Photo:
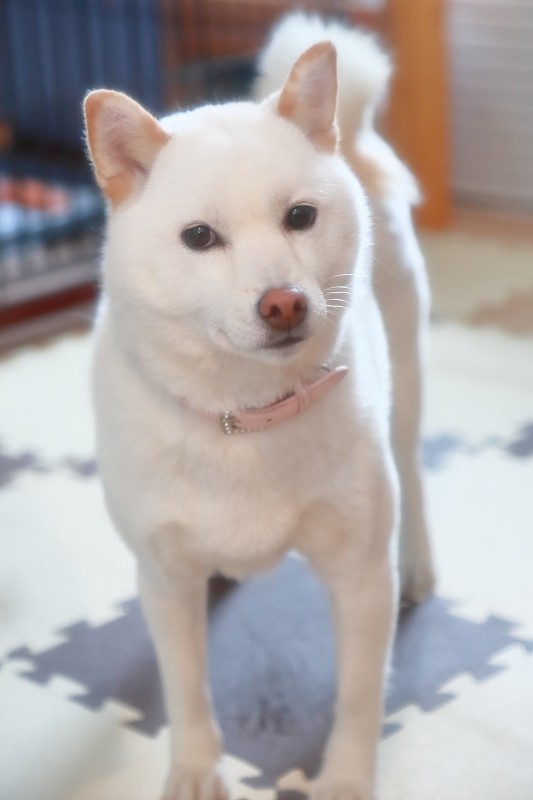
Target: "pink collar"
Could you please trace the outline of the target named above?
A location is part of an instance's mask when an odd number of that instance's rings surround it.
[[[222,415],[206,412],[199,412],[204,416],[213,419],[219,419],[225,434],[230,435],[237,433],[247,433],[263,431],[305,411],[337,385],[347,375],[348,367],[342,366],[332,369],[324,366],[320,368],[324,374],[315,381],[308,383],[299,379],[295,391],[276,403],[260,408],[245,409],[234,412],[225,411]],[[185,400],[179,399],[182,404],[189,407]]]

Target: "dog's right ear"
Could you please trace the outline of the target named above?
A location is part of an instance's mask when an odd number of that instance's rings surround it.
[[[136,102],[126,95],[119,92],[107,90],[97,90],[88,94],[84,102],[86,134],[89,151],[94,167],[96,181],[106,196],[115,207],[143,186],[157,155],[169,138],[154,118]]]

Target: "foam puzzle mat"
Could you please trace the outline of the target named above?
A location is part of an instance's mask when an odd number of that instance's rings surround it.
[[[156,664],[138,604],[133,562],[107,519],[97,473],[87,381],[90,340],[87,335],[68,335],[3,356],[0,368],[0,800],[158,800],[167,763],[168,734]],[[377,800],[533,800],[533,339],[440,321],[432,326],[424,446],[429,510],[439,579],[436,595],[418,607],[401,610],[383,723]],[[225,768],[234,800],[299,796],[318,769],[331,720],[335,684],[333,643],[324,591],[302,559],[290,555],[276,570],[239,585],[218,578],[211,585],[209,643],[211,688],[226,747]]]

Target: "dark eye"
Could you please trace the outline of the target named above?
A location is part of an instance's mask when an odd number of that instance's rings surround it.
[[[199,224],[185,229],[181,235],[182,240],[187,247],[193,250],[205,250],[220,242],[218,235],[207,225]]]
[[[314,206],[307,204],[298,204],[291,208],[288,212],[285,219],[285,223],[287,227],[293,230],[305,230],[310,228],[314,225],[317,215],[317,211]]]

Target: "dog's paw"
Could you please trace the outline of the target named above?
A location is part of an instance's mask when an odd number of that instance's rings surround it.
[[[229,795],[228,790],[223,780],[216,770],[195,771],[183,769],[177,769],[171,773],[166,785],[162,800],[228,800]]]
[[[372,790],[362,787],[356,782],[350,780],[319,778],[311,785],[309,796],[311,800],[374,800],[374,796]]]

